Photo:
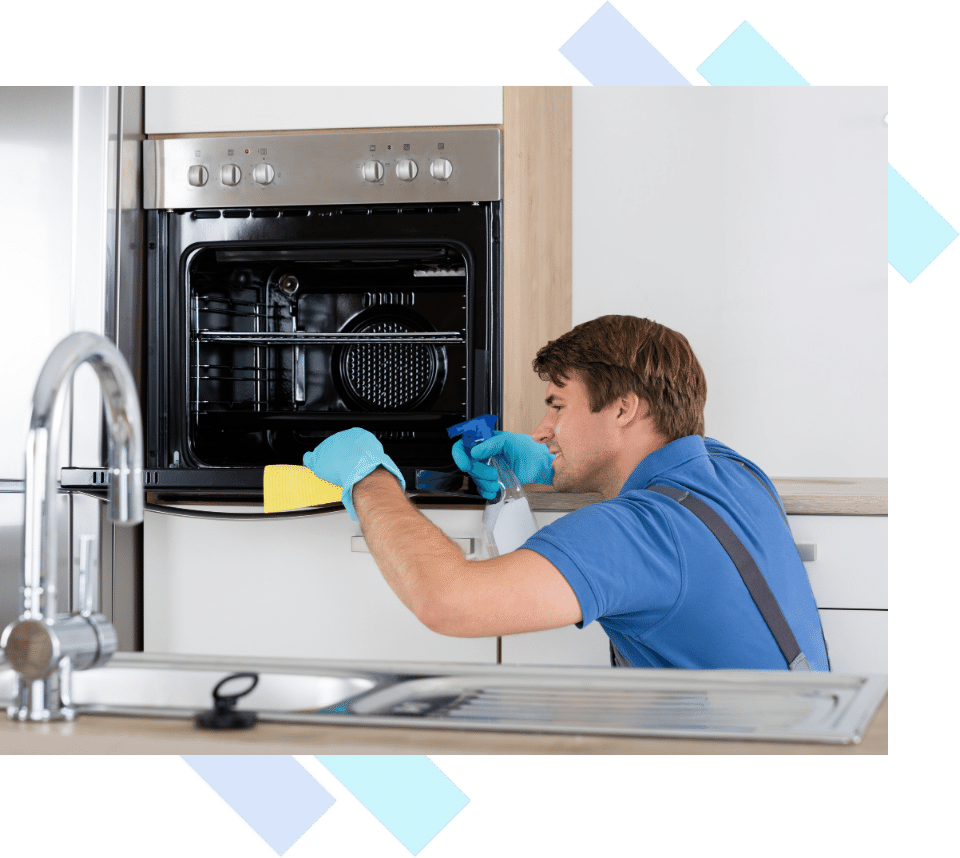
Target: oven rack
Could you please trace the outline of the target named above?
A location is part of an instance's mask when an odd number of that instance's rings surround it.
[[[350,333],[291,332],[236,332],[201,330],[192,335],[197,343],[237,343],[247,345],[313,345],[336,344],[407,344],[456,345],[465,343],[464,336],[456,332],[393,332],[371,333],[356,332]]]

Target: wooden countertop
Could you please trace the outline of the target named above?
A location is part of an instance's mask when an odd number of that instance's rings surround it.
[[[773,477],[772,481],[781,497],[788,514],[847,515],[887,515],[888,478],[794,477]],[[568,511],[600,501],[599,494],[571,494],[554,492],[550,486],[526,486],[532,509],[538,510]]]
[[[0,754],[314,754],[321,753],[354,754],[690,754],[789,755],[888,754],[887,701],[885,697],[859,745],[719,740],[557,735],[435,729],[261,724],[250,730],[220,733],[197,730],[190,721],[91,715],[81,715],[73,723],[31,724],[12,722],[0,714]]]

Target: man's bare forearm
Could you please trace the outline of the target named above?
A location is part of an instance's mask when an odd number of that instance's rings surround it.
[[[382,467],[377,469],[353,486],[352,497],[366,543],[387,582],[407,607],[427,625],[431,626],[431,615],[435,605],[442,604],[447,587],[456,587],[457,578],[464,574],[468,563],[459,548],[438,528],[417,510],[405,496],[396,478]]]

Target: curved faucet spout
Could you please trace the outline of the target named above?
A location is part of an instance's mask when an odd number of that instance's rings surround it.
[[[55,347],[41,370],[34,393],[32,416],[26,444],[25,514],[22,618],[53,620],[56,615],[57,528],[55,502],[58,490],[57,455],[67,389],[75,371],[82,363],[89,363],[95,371],[103,393],[109,436],[108,464],[110,477],[108,491],[109,517],[118,523],[135,524],[143,519],[142,463],[143,459],[143,436],[138,397],[132,376],[125,360],[115,345],[100,335],[78,331],[68,336]]]

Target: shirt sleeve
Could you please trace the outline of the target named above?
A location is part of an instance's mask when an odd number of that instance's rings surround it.
[[[579,601],[583,617],[581,627],[599,618],[631,614],[635,628],[642,631],[666,615],[680,597],[683,583],[683,561],[674,531],[653,500],[642,501],[617,498],[579,509],[542,528],[524,543],[523,547],[539,553],[553,564],[567,580]]]

